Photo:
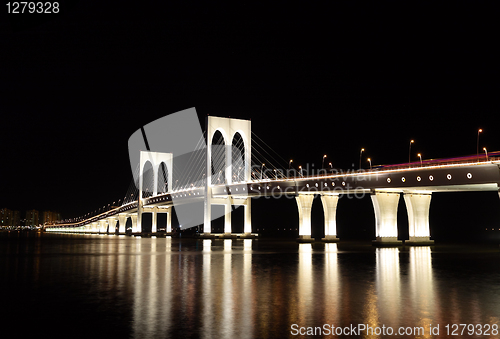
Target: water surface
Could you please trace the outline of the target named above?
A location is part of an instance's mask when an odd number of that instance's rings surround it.
[[[420,327],[425,331],[418,337],[446,337],[446,324],[500,324],[500,250],[494,246],[475,247],[470,245],[394,248],[373,248],[370,243],[299,244],[294,241],[258,240],[207,240],[86,235],[67,235],[47,234],[27,236],[16,234],[0,235],[0,285],[3,294],[1,315],[4,331],[15,330],[18,338],[32,336],[33,331],[43,336],[77,338],[271,338],[295,337],[292,324],[306,332],[307,327],[339,326],[346,327],[362,324],[372,327]],[[430,336],[430,329],[439,325],[440,336]]]

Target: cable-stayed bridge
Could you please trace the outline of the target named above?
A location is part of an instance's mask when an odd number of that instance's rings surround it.
[[[167,213],[165,232],[171,234],[171,219],[173,207],[183,228],[203,225],[203,237],[252,237],[251,208],[251,199],[259,197],[292,198],[296,200],[299,213],[299,240],[311,241],[311,209],[314,196],[321,195],[325,220],[325,241],[338,241],[337,235],[336,214],[338,199],[344,195],[351,194],[360,197],[370,193],[373,204],[376,222],[376,242],[383,244],[399,243],[397,236],[397,211],[400,195],[403,194],[409,218],[409,244],[431,243],[429,227],[429,210],[433,192],[470,191],[500,191],[500,152],[448,159],[428,160],[397,165],[379,166],[374,169],[343,172],[330,167],[310,172],[300,168],[294,168],[291,161],[286,161],[272,151],[270,147],[251,131],[251,122],[247,120],[208,116],[206,123],[206,130],[190,152],[177,156],[172,153],[135,150],[139,155],[133,182],[123,200],[119,206],[111,206],[68,222],[45,226],[46,231],[57,232],[126,234],[127,219],[131,221],[131,234],[143,234],[143,214],[152,213],[152,234],[157,233],[157,213]],[[231,212],[237,205],[244,208],[244,232],[239,234],[232,233]],[[211,221],[224,216],[224,231],[221,235],[212,233]],[[212,209],[212,205],[223,205],[225,210],[217,212]]]

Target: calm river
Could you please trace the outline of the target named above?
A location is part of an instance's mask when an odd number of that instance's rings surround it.
[[[462,337],[497,337],[500,320],[500,249],[495,246],[452,246],[376,248],[369,243],[298,244],[294,241],[258,240],[207,240],[86,235],[31,234],[3,233],[0,237],[0,286],[2,290],[1,317],[3,338],[213,338],[294,338],[313,333],[318,337],[329,337],[336,332],[341,337],[450,337],[453,332]]]

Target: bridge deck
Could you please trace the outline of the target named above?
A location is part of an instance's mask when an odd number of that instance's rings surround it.
[[[227,185],[218,185],[210,186],[211,193],[213,198],[225,198],[230,196],[234,199],[242,199],[250,197],[308,194],[343,194],[365,192],[376,190],[399,192],[409,191],[416,192],[484,191],[498,191],[500,186],[500,160],[496,159],[490,161],[474,162],[432,163],[425,166],[388,166],[373,170],[328,174],[313,176],[276,179],[266,179],[235,183]],[[190,203],[204,198],[205,192],[205,187],[197,187],[160,194],[156,196],[142,199],[144,209],[159,206],[170,206]],[[134,201],[87,219],[72,223],[49,225],[45,227],[79,227],[122,213],[130,214],[137,212],[138,202]]]

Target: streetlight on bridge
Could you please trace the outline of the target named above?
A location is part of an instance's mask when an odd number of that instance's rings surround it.
[[[488,161],[488,155],[486,147],[483,147],[483,149],[485,153],[486,157],[486,161]]]
[[[361,169],[361,165],[362,153],[366,150],[363,148],[362,147],[360,151],[359,164],[359,169]]]
[[[477,162],[479,162],[479,138],[480,132],[481,134],[483,130],[482,129],[478,129],[477,138]]]
[[[368,161],[370,166],[370,170],[372,170],[372,165],[371,158],[368,158],[367,161]]]
[[[411,146],[414,142],[413,138],[411,141],[410,139],[409,148],[409,166],[411,162]]]
[[[422,166],[422,158],[421,153],[419,153],[416,155],[420,158],[421,168]]]

